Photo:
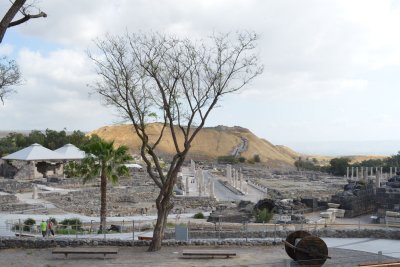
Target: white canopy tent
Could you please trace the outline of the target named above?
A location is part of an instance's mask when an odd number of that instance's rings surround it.
[[[85,158],[85,152],[81,150],[75,146],[71,144],[67,144],[62,147],[55,150],[54,151],[61,155],[63,159],[68,160],[80,160],[84,158]]]
[[[32,161],[55,160],[61,160],[63,159],[63,155],[62,155],[44,147],[39,144],[35,143],[30,146],[18,151],[8,155],[2,158],[2,159],[7,160],[11,160]]]

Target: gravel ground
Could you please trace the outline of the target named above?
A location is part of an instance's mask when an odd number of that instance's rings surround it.
[[[158,266],[162,267],[167,266],[179,267],[188,266],[243,266],[297,266],[285,253],[283,246],[275,247],[225,247],[220,249],[227,249],[237,251],[237,257],[230,258],[200,259],[185,259],[181,258],[181,252],[186,247],[164,247],[161,251],[152,253],[146,251],[146,247],[120,247],[118,256],[108,256],[104,260],[102,255],[69,255],[67,260],[63,255],[51,255],[51,249],[12,249],[0,250],[0,257],[1,267],[16,266],[20,267],[29,266],[57,267],[62,266],[135,266]],[[355,266],[360,263],[373,262],[379,261],[377,254],[334,248],[330,248],[329,255],[333,258],[327,260],[324,266]],[[216,247],[201,247],[200,249],[216,249]],[[391,258],[384,257],[385,261]],[[191,247],[188,249],[195,249]]]

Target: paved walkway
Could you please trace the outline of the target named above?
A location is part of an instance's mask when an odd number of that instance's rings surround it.
[[[37,266],[86,266],[110,266],[134,266],[183,267],[192,266],[194,267],[205,266],[209,267],[214,266],[254,266],[261,267],[270,266],[274,267],[299,266],[286,255],[283,246],[271,247],[237,247],[233,246],[227,247],[202,247],[196,249],[226,249],[233,250],[237,253],[236,257],[229,258],[201,259],[184,259],[181,255],[183,249],[189,249],[194,247],[163,247],[159,252],[147,252],[147,247],[120,247],[118,255],[114,256],[108,256],[105,260],[102,255],[69,255],[67,260],[63,255],[51,255],[51,249],[12,249],[0,250],[1,266],[7,267],[10,266],[26,267]],[[356,266],[361,263],[374,262],[378,262],[378,255],[369,253],[335,248],[329,251],[331,258],[327,260],[323,267],[352,266]]]

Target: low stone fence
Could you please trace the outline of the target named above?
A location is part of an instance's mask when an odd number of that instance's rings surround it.
[[[336,230],[334,229],[319,229],[308,231],[312,234],[321,237],[344,238],[367,238],[390,239],[400,240],[400,231],[395,229],[360,229],[362,230],[354,229]],[[189,231],[189,239],[217,239],[254,238],[258,239],[267,238],[281,238],[285,239],[292,231],[279,230],[275,231],[215,231]],[[175,232],[168,232],[164,234],[166,239],[171,239],[175,238]]]
[[[10,203],[14,203],[18,202],[18,198],[14,195],[0,195],[0,204]]]
[[[43,248],[66,247],[76,247],[83,246],[88,247],[108,246],[129,247],[133,246],[137,247],[150,245],[150,241],[135,240],[135,241],[112,239],[95,239],[97,240],[89,239],[54,239],[32,238],[25,238],[7,237],[5,238],[0,238],[0,249],[21,248],[39,249]],[[274,242],[270,240],[251,240],[247,241],[241,240],[196,240],[188,241],[166,240],[162,240],[162,246],[213,246],[217,245],[222,246],[270,246],[280,244],[281,240]]]
[[[221,232],[210,231],[206,232],[190,232],[189,237],[190,241],[180,241],[174,240],[175,234],[174,232],[165,233],[165,240],[163,240],[163,246],[256,246],[268,246],[282,244],[282,240],[291,232],[287,231],[265,232]],[[0,249],[17,248],[39,248],[66,247],[71,247],[88,246],[92,247],[101,246],[119,246],[123,247],[132,246],[149,246],[151,241],[134,240],[107,239],[61,238],[49,239],[26,237],[21,238],[17,237],[4,237],[0,239]],[[363,230],[340,230],[325,229],[316,231],[309,232],[320,237],[345,238],[368,238],[391,239],[400,239],[400,231],[396,230],[373,229]]]

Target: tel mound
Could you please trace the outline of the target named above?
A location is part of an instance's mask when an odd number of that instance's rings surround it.
[[[289,165],[293,166],[294,161],[299,157],[299,154],[288,148],[283,146],[277,146],[272,144],[266,140],[258,137],[247,129],[238,126],[232,127],[219,126],[215,127],[206,127],[201,130],[193,142],[188,157],[195,160],[214,160],[221,156],[233,155],[240,156],[250,159],[259,154],[262,163],[275,167]],[[89,133],[90,136],[94,134],[108,141],[114,140],[116,145],[125,145],[129,147],[132,153],[139,153],[141,141],[136,134],[132,125],[115,125],[102,127]],[[158,153],[163,157],[167,157],[175,154],[173,140],[168,130],[164,131],[164,135],[157,149]],[[154,123],[147,126],[150,142],[155,142],[163,126],[158,123]],[[183,136],[177,127],[177,138],[182,145]]]

